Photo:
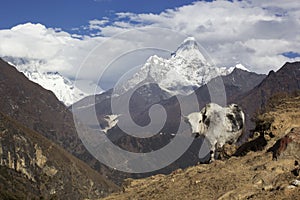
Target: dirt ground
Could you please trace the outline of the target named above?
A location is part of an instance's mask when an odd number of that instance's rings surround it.
[[[129,179],[125,181],[124,185],[123,192],[113,194],[105,199],[107,200],[138,199],[215,199],[223,200],[228,199],[294,199],[300,199],[300,185],[299,168],[300,160],[298,160],[300,152],[294,154],[298,156],[284,156],[276,160],[272,159],[272,152],[267,152],[267,150],[274,145],[276,141],[285,135],[294,127],[300,127],[300,97],[281,99],[278,105],[267,113],[260,116],[260,120],[270,121],[271,125],[268,129],[256,134],[264,134],[267,144],[263,150],[254,152],[250,151],[245,156],[237,157],[232,157],[226,160],[218,160],[210,164],[201,164],[182,170],[180,169],[169,175],[159,175],[137,180]]]

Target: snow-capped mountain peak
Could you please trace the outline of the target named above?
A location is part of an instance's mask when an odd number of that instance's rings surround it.
[[[184,58],[195,59],[202,60],[200,61],[206,62],[206,60],[201,52],[196,40],[194,37],[187,37],[183,42],[178,48],[173,55],[173,57],[180,57]]]
[[[230,73],[225,67],[219,68],[221,67],[212,66],[204,57],[194,37],[188,37],[179,46],[175,52],[167,59],[155,55],[150,57],[137,73],[136,73],[130,78],[125,81],[114,90],[115,94],[120,95],[142,83],[153,82],[158,84],[160,88],[166,91],[171,95],[175,95],[179,94],[183,95],[187,95],[193,92],[196,87],[199,87],[205,84],[213,78],[222,75],[226,75]]]

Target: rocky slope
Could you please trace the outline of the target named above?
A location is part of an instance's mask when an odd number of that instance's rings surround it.
[[[95,198],[101,196],[105,196],[113,191],[117,191],[118,187],[90,168],[90,167],[38,133],[24,127],[0,112],[0,199],[74,199]]]
[[[269,199],[300,199],[299,155],[300,141],[300,95],[295,97],[290,97],[280,98],[272,109],[257,118],[257,124],[255,132],[255,137],[251,139],[236,151],[237,157],[234,156],[228,159],[215,161],[211,164],[202,164],[182,170],[177,170],[169,175],[158,175],[143,179],[129,179],[125,181],[123,191],[112,195],[104,199],[189,199]],[[274,159],[274,152],[279,152],[278,160]],[[223,152],[229,152],[230,146],[226,146]],[[288,136],[289,142],[285,143],[281,141]]]
[[[242,107],[246,114],[247,131],[252,129],[256,126],[251,120],[259,110],[265,111],[266,107],[268,104],[268,100],[273,96],[277,94],[286,94],[284,93],[290,94],[296,91],[300,90],[300,62],[296,62],[292,63],[285,63],[277,72],[271,71],[265,79],[259,84],[254,88],[248,92],[234,99],[234,102],[238,103]],[[244,138],[249,137],[246,134]]]
[[[85,162],[94,169],[101,173],[102,175],[107,176],[117,182],[123,179],[121,175],[111,175],[115,173],[115,171],[101,164],[90,154],[82,143],[77,133],[72,114],[63,103],[60,102],[52,92],[45,89],[39,85],[30,81],[25,75],[12,66],[0,59],[0,67],[1,71],[0,78],[0,105],[1,103],[0,112],[19,122],[21,124],[39,133],[48,139],[64,148],[64,149]]]

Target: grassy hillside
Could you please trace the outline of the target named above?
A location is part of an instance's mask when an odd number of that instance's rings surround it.
[[[257,126],[252,139],[238,150],[239,154],[245,156],[233,157],[223,161],[218,160],[210,164],[202,164],[183,170],[178,170],[169,175],[158,175],[143,179],[138,180],[128,179],[124,185],[123,192],[116,193],[106,198],[106,200],[139,199],[224,199],[300,199],[300,192],[297,180],[300,180],[299,173],[299,152],[294,152],[290,155],[281,156],[278,160],[274,160],[272,153],[267,150],[274,145],[276,141],[288,133],[293,127],[300,127],[300,96],[292,97],[281,96],[270,101],[268,112],[257,116]],[[300,133],[300,129],[296,128],[295,130]]]

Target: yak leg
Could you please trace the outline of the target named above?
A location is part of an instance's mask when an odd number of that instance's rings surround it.
[[[218,152],[216,152],[218,144],[217,146],[217,142],[214,142],[211,147],[210,155],[211,154],[210,162],[213,162],[215,159],[216,157],[216,153]]]

